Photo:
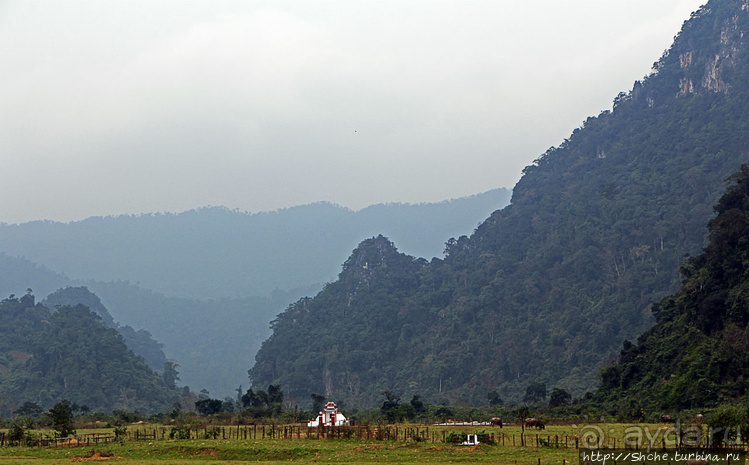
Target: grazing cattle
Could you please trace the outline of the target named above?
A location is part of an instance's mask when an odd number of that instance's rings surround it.
[[[501,428],[503,427],[503,423],[501,418],[495,417],[494,417],[490,419],[490,422],[491,426],[498,426]]]
[[[672,423],[673,421],[672,417],[669,415],[661,415],[659,418],[659,422],[662,423]]]
[[[545,429],[545,425],[544,424],[541,420],[534,418],[527,418],[525,421],[525,426],[530,428]]]

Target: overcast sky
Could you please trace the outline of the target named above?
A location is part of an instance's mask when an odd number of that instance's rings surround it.
[[[137,1],[0,1],[0,222],[14,223],[40,219],[67,221],[100,215],[187,210],[212,204],[256,212],[325,200],[356,209],[375,203],[440,201],[516,184],[522,169],[551,146],[556,146],[588,117],[610,108],[613,98],[646,75],[701,0],[441,0]]]

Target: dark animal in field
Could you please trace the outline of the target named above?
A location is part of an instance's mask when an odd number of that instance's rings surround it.
[[[545,429],[545,425],[544,424],[541,420],[534,418],[527,418],[525,421],[525,426],[529,428]]]
[[[673,421],[672,417],[669,415],[661,415],[659,418],[659,422],[662,423],[672,423]]]
[[[503,427],[503,423],[501,418],[495,417],[494,417],[490,419],[490,422],[491,426],[498,426],[501,428]]]

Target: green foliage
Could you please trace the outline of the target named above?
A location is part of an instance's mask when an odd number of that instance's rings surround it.
[[[202,399],[195,402],[195,407],[199,414],[207,416],[218,413],[222,411],[223,401],[216,399]]]
[[[13,422],[8,433],[7,437],[9,441],[16,443],[20,443],[25,437],[26,433],[22,425],[18,422]]]
[[[716,406],[737,399],[745,398],[749,390],[746,380],[749,367],[749,307],[745,306],[744,293],[749,286],[749,194],[749,165],[731,177],[731,185],[715,207],[717,215],[708,225],[710,241],[703,254],[689,259],[681,266],[683,281],[679,292],[664,299],[653,308],[657,321],[655,326],[639,338],[637,345],[625,343],[617,364],[602,371],[602,386],[596,398],[605,402],[617,401],[612,408],[626,416],[632,409],[626,406],[635,404],[650,410],[663,409],[675,411]],[[722,426],[739,424],[742,416],[732,407],[721,407],[713,413],[710,422]]]
[[[72,411],[70,407],[70,403],[67,401],[62,401],[57,403],[48,411],[51,418],[52,427],[60,437],[67,437],[75,434]]]
[[[528,403],[534,403],[539,402],[545,400],[548,394],[546,384],[538,382],[534,382],[527,386],[523,400],[523,402]]]
[[[459,444],[467,440],[467,433],[459,432],[451,432],[447,435],[446,442],[454,444]]]
[[[419,396],[414,396],[411,402],[407,404],[401,403],[401,397],[389,391],[384,391],[382,394],[385,398],[380,408],[380,412],[387,422],[392,424],[415,418],[417,405],[424,413],[425,409],[424,403],[420,401]]]
[[[713,445],[720,448],[730,441],[735,441],[737,438],[738,428],[742,422],[742,412],[734,406],[723,405],[708,414],[706,419],[711,435],[710,440]]]
[[[526,418],[530,417],[530,407],[523,405],[517,407],[514,417],[516,422],[522,426],[523,426]]]
[[[116,439],[117,439],[123,438],[127,431],[127,427],[125,426],[115,426],[113,430]]]
[[[267,397],[267,403],[270,405],[279,404],[283,404],[284,397],[283,392],[280,385],[277,384],[273,385],[273,384],[268,386]]]
[[[3,322],[0,331],[0,363],[5,368],[0,371],[0,391],[8,394],[17,404],[0,404],[0,415],[20,406],[19,414],[38,415],[41,406],[49,406],[69,398],[71,413],[86,413],[91,409],[107,411],[116,408],[149,411],[160,410],[170,405],[176,396],[146,364],[129,350],[116,330],[103,325],[100,317],[84,306],[60,306],[54,313],[41,304],[35,304],[33,296],[29,293],[20,299],[13,297],[0,301],[0,318]]]
[[[569,404],[572,402],[572,396],[566,390],[559,388],[554,388],[551,393],[549,397],[549,407],[554,408]]]
[[[190,439],[190,427],[187,425],[177,425],[172,427],[169,433],[169,437],[172,439]]]
[[[384,391],[382,394],[385,398],[380,408],[381,411],[386,414],[386,413],[399,407],[401,403],[401,397],[389,391]]]
[[[134,463],[145,465],[199,463],[258,463],[279,464],[283,463],[304,464],[335,463],[357,464],[376,463],[420,464],[425,463],[473,463],[477,464],[536,463],[540,460],[544,463],[570,463],[577,458],[577,451],[573,449],[559,449],[487,447],[470,448],[448,447],[428,441],[397,444],[386,442],[378,443],[349,440],[300,441],[296,440],[218,441],[207,442],[193,437],[193,441],[144,441],[117,442],[95,449],[39,448],[22,451],[6,448],[0,449],[0,461],[7,463],[56,464],[68,464],[79,461],[86,463],[85,458],[97,454],[102,457],[111,457],[113,463]],[[331,434],[344,438],[348,433],[342,430]]]
[[[16,410],[16,414],[23,416],[37,417],[43,413],[44,409],[35,402],[25,401],[21,407]]]
[[[749,18],[738,1],[719,2],[690,20],[658,66],[658,71],[615,100],[615,108],[588,120],[558,147],[550,149],[527,168],[513,192],[512,205],[495,212],[470,235],[447,241],[444,260],[418,260],[401,253],[382,235],[363,241],[346,261],[337,281],[327,285],[314,299],[301,299],[272,321],[273,334],[259,352],[250,374],[255,384],[281,383],[295,399],[308,399],[310,392],[323,392],[348,406],[363,408],[376,405],[385,389],[407,396],[418,392],[428,400],[479,404],[487,401],[487,393],[495,389],[508,402],[520,402],[528,385],[542,379],[552,386],[564,386],[576,397],[596,387],[599,364],[615,357],[623,340],[634,340],[655,322],[648,306],[677,289],[679,264],[686,253],[697,254],[705,244],[704,229],[723,190],[723,180],[742,165],[749,142]],[[671,373],[649,374],[646,367],[632,365],[626,372],[606,371],[603,384],[651,384],[665,402],[686,408],[714,398],[715,385],[667,381]],[[729,321],[741,329],[749,286],[701,301],[693,318],[695,330],[722,331],[740,344],[744,334],[717,324],[722,302],[730,304]],[[706,364],[709,351],[725,352],[726,344],[706,343],[702,352],[689,353],[694,377],[710,370],[720,372],[736,361],[722,360],[720,365]],[[657,341],[671,361],[686,344],[687,334]],[[732,57],[721,61],[721,82],[703,83],[704,74],[718,56]],[[724,255],[725,265],[735,270],[743,265],[743,257]],[[684,79],[692,80],[694,92],[682,95]],[[745,391],[744,381],[734,380],[736,393]],[[725,240],[742,233],[742,229],[731,230]],[[693,283],[698,291],[703,284],[698,275]]]
[[[496,390],[492,390],[487,394],[487,398],[489,402],[489,406],[497,406],[502,404],[503,403],[502,399],[500,395]]]
[[[420,395],[414,395],[409,403],[413,409],[414,413],[417,415],[421,414],[425,412],[427,407],[425,403],[421,400]]]
[[[438,419],[443,421],[447,419],[451,418],[455,416],[453,410],[446,406],[439,406],[433,415],[433,418]]]
[[[59,289],[45,298],[42,304],[51,309],[56,309],[57,307],[83,305],[100,317],[103,324],[108,327],[116,329],[123,338],[128,348],[138,355],[142,357],[153,370],[160,370],[167,361],[159,343],[154,340],[149,332],[144,330],[136,331],[131,326],[121,326],[115,322],[113,318],[98,296],[91,292],[87,287],[82,286],[76,287],[68,286]]]
[[[263,391],[259,391],[256,394],[252,389],[248,389],[248,391],[242,396],[241,400],[243,408],[256,407],[262,407],[265,403],[266,405],[267,397]]]
[[[268,386],[267,391],[259,390],[254,391],[250,388],[240,399],[242,407],[255,418],[279,416],[282,413],[284,400],[284,395],[280,385],[277,384]],[[320,405],[320,410],[323,408]]]
[[[179,379],[179,373],[177,369],[180,365],[174,362],[168,361],[165,362],[162,374],[162,378],[166,386],[171,389],[177,389],[176,383]]]
[[[141,413],[119,409],[112,410],[112,415],[114,418],[113,423],[119,426],[130,423],[134,423],[145,419],[145,416]]]
[[[312,401],[312,406],[311,410],[313,413],[322,411],[324,406],[325,396],[315,393],[310,393],[310,397]]]

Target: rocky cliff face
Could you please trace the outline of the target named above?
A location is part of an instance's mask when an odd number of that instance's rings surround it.
[[[658,71],[671,67],[678,61],[678,97],[705,92],[730,92],[733,79],[745,65],[744,57],[747,45],[746,33],[748,28],[749,8],[745,0],[722,2],[710,2],[692,14],[691,20],[685,23],[683,30],[675,39],[673,47],[654,66]]]

